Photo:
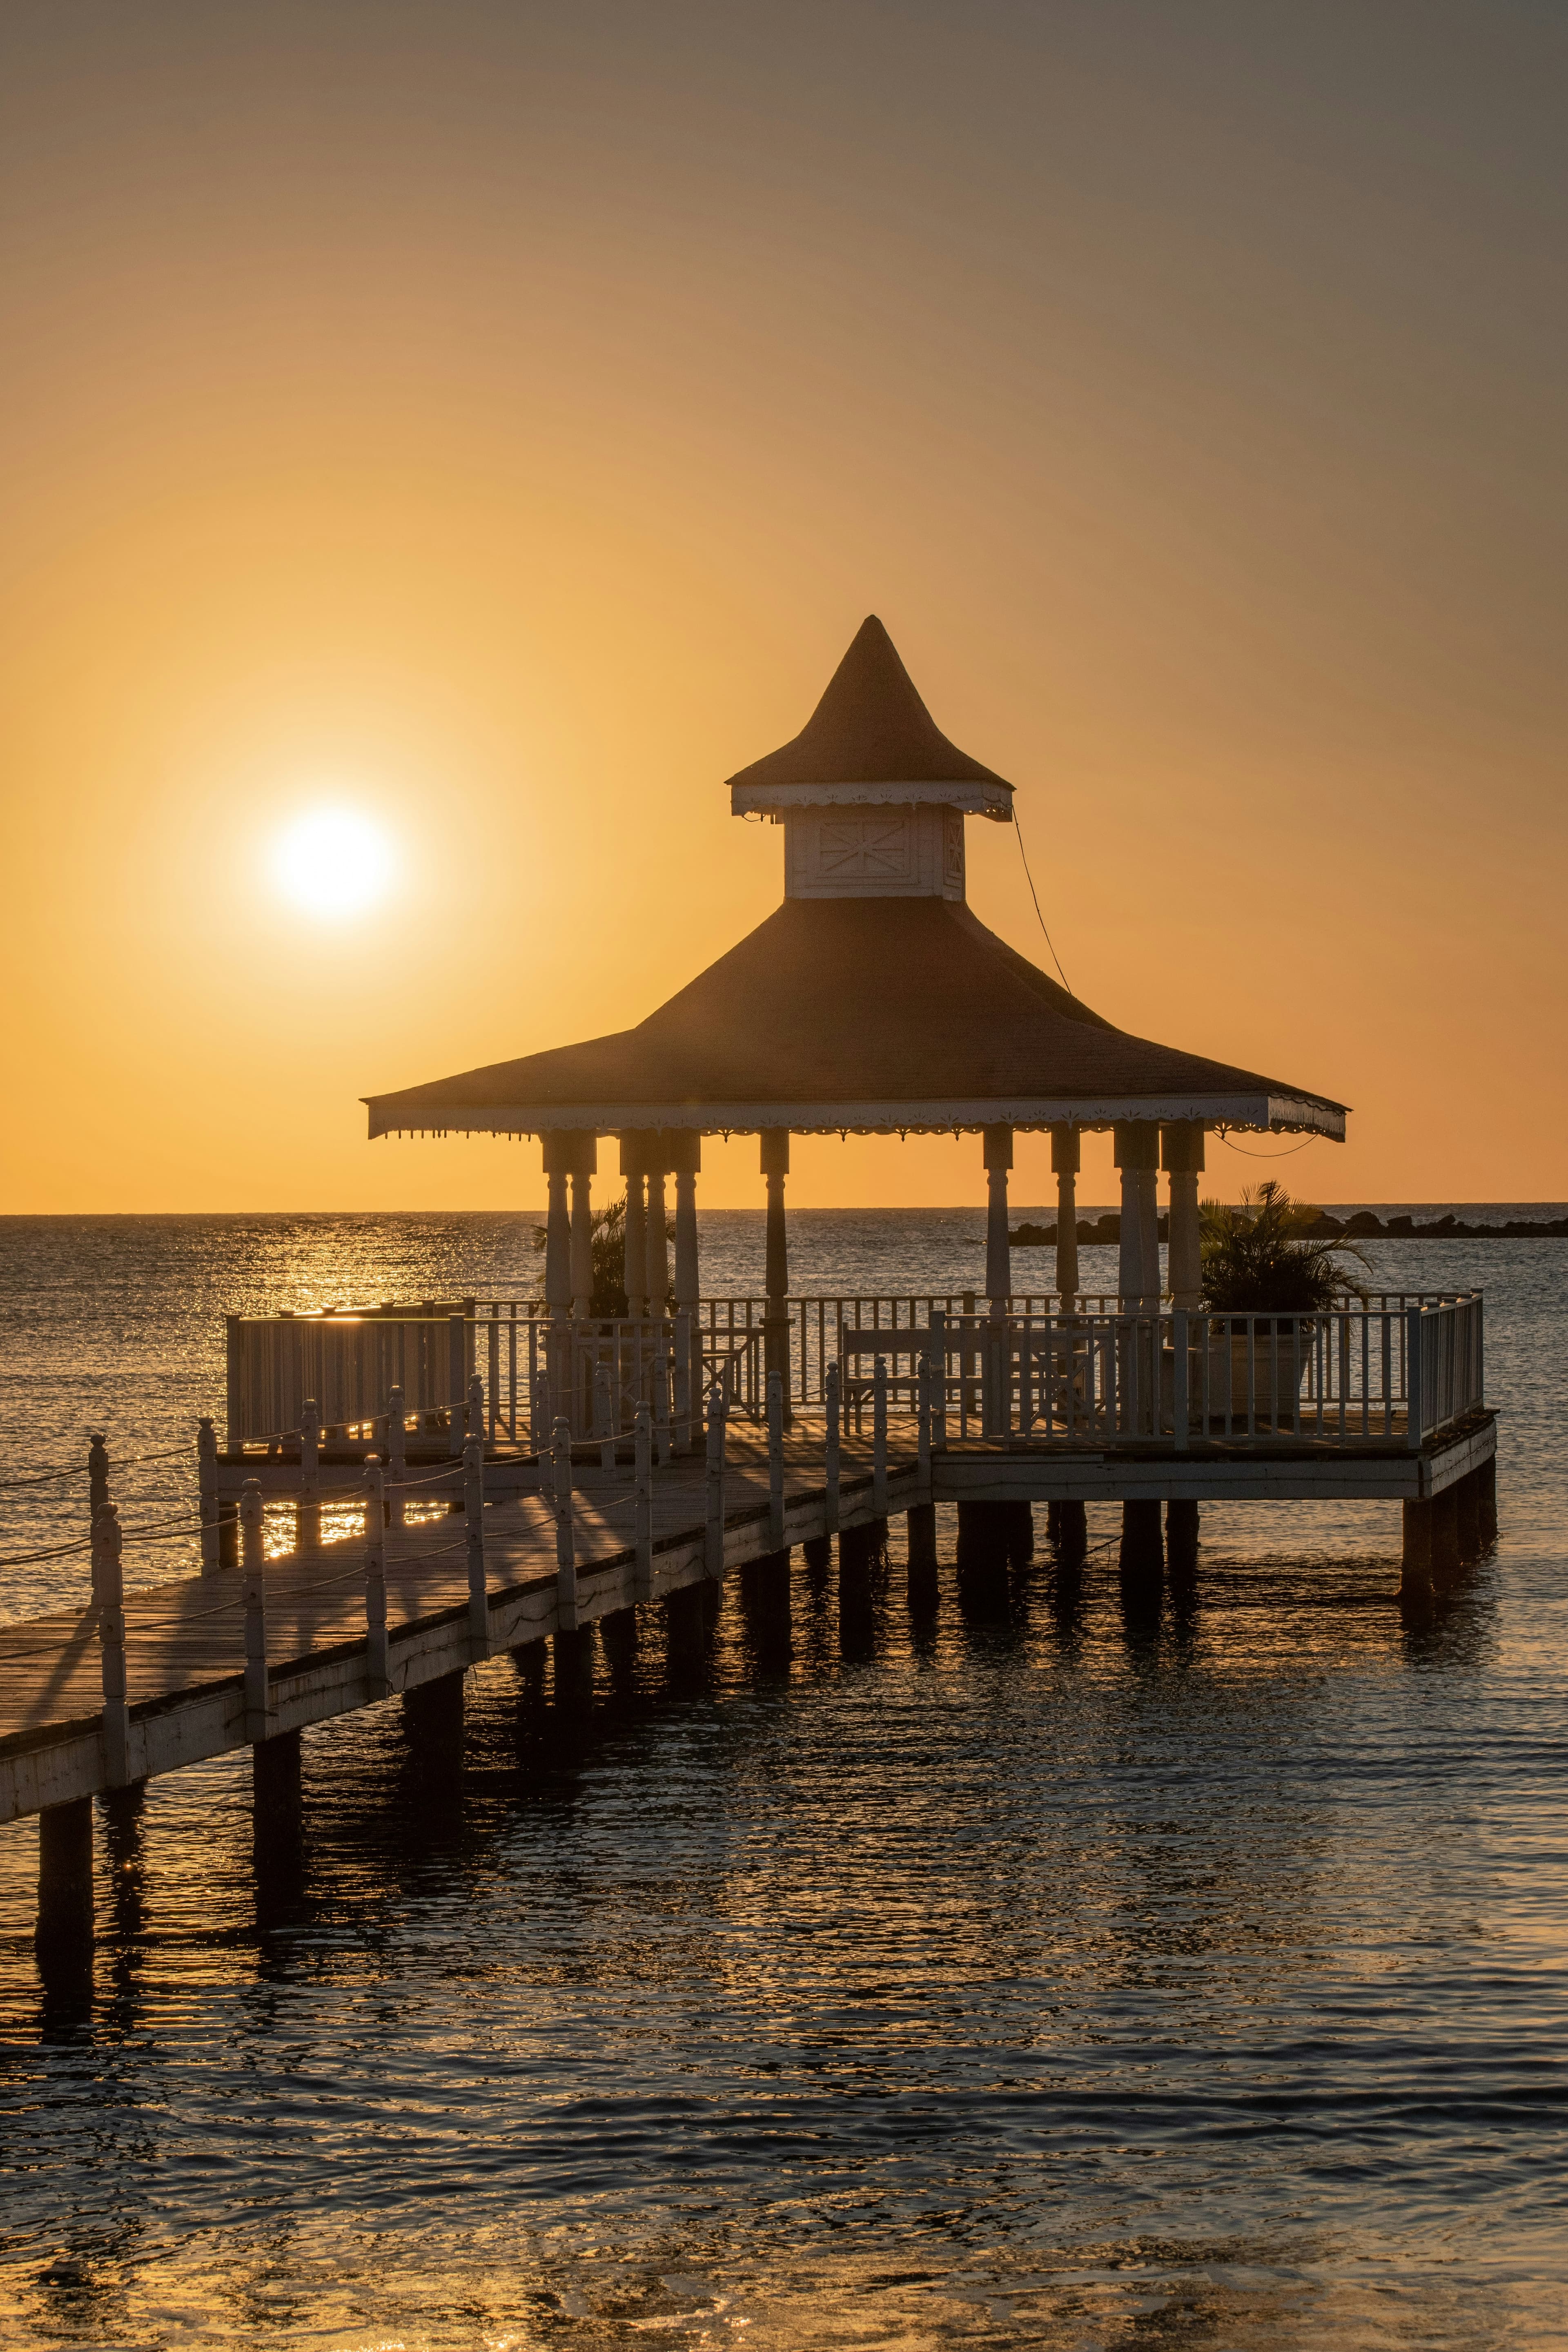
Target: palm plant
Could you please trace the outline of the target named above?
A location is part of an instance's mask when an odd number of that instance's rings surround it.
[[[1201,1302],[1211,1312],[1293,1317],[1327,1311],[1341,1296],[1366,1297],[1364,1287],[1340,1261],[1348,1255],[1367,1268],[1366,1255],[1353,1242],[1312,1237],[1309,1231],[1320,1216],[1317,1208],[1293,1202],[1277,1180],[1268,1180],[1245,1192],[1238,1206],[1207,1200],[1201,1204]]]
[[[592,1230],[593,1287],[589,1312],[594,1318],[622,1318],[629,1313],[629,1303],[626,1286],[626,1201],[624,1195],[594,1213]],[[542,1255],[547,1248],[548,1228],[538,1224],[533,1229],[532,1247],[536,1255]],[[674,1223],[667,1219],[667,1238],[673,1238]],[[654,1311],[663,1312],[664,1301]]]

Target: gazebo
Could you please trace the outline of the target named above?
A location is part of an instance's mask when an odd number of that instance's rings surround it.
[[[675,1181],[675,1308],[697,1310],[700,1289],[695,1194],[703,1134],[757,1131],[767,1195],[766,1311],[781,1329],[789,1286],[784,1202],[791,1133],[979,1132],[989,1188],[985,1294],[998,1314],[1011,1294],[1007,1180],[1016,1130],[1050,1130],[1058,1198],[1056,1289],[1069,1303],[1078,1294],[1076,1180],[1083,1129],[1112,1130],[1121,1189],[1119,1291],[1128,1310],[1152,1311],[1160,1298],[1157,1172],[1168,1173],[1168,1287],[1176,1307],[1198,1304],[1198,1182],[1208,1129],[1344,1136],[1345,1107],[1301,1087],[1119,1030],[985,927],[965,900],[965,821],[1013,822],[1013,784],[950,742],[931,719],[880,620],[865,620],[801,733],[729,779],[731,813],[784,828],[784,898],[773,915],[634,1027],[367,1098],[370,1135],[462,1132],[541,1137],[549,1196],[545,1300],[553,1316],[586,1318],[591,1284],[592,1184],[600,1137],[616,1136],[626,1190],[626,1285],[632,1316],[662,1313],[669,1292],[665,1181]]]

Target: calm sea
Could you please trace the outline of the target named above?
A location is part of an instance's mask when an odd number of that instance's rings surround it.
[[[307,1737],[307,1877],[299,1905],[258,1926],[243,1755],[152,1783],[139,1821],[100,1838],[100,1959],[89,2021],[45,2003],[30,1951],[35,1825],[0,1829],[0,2336],[5,2347],[309,2347],[330,2352],[700,2345],[1431,2348],[1568,2345],[1568,1613],[1563,1363],[1568,1348],[1568,1242],[1386,1245],[1376,1271],[1390,1286],[1484,1286],[1489,1391],[1502,1409],[1500,1549],[1436,1612],[1401,1612],[1393,1506],[1207,1509],[1195,1602],[1128,1618],[1101,1511],[1082,1589],[1058,1589],[1045,1546],[1000,1612],[973,1614],[944,1568],[937,1607],[910,1611],[898,1553],[868,1620],[797,1574],[792,1657],[781,1664],[728,1596],[705,1683],[669,1685],[656,1612],[616,1677],[602,1661],[591,1707],[525,1685],[509,1659],[475,1675],[461,1781],[418,1783],[392,1705]],[[93,1426],[109,1436],[125,1505],[181,1502],[192,1417],[221,1407],[224,1309],[531,1287],[529,1216],[3,1220],[0,1223],[0,1477],[71,1464]],[[792,1233],[798,1288],[961,1287],[979,1276],[980,1213],[800,1213]],[[0,1486],[0,1559],[40,1549],[80,1524],[79,1484]],[[761,1220],[741,1213],[703,1221],[710,1286],[756,1286]],[[0,1612],[23,1615],[80,1592],[78,1563],[5,1565]],[[136,1581],[186,1565],[174,1546],[129,1565]],[[1086,1286],[1112,1281],[1111,1253],[1084,1252]]]

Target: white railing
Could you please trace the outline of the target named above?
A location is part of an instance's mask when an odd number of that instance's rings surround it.
[[[1479,1295],[1382,1293],[1306,1318],[1128,1314],[1107,1294],[1018,1296],[998,1323],[972,1293],[792,1297],[780,1322],[769,1326],[764,1298],[705,1298],[694,1331],[689,1318],[550,1319],[536,1301],[462,1300],[459,1307],[228,1319],[228,1431],[231,1444],[296,1432],[310,1400],[325,1433],[361,1428],[385,1413],[392,1389],[401,1389],[405,1412],[459,1440],[472,1381],[482,1383],[485,1433],[491,1441],[538,1447],[562,1414],[579,1438],[629,1432],[638,1401],[664,1397],[670,1417],[689,1429],[700,1421],[700,1400],[717,1381],[730,1416],[763,1421],[769,1369],[780,1370],[792,1410],[823,1407],[828,1365],[839,1365],[845,1412],[858,1419],[870,1398],[877,1358],[884,1360],[891,1406],[915,1409],[921,1356],[942,1357],[944,1406],[962,1434],[1015,1434],[1047,1443],[1174,1435],[1184,1391],[1189,1433],[1391,1435],[1436,1428],[1480,1400],[1481,1307]]]
[[[1379,1440],[1417,1449],[1426,1437],[1483,1402],[1482,1301],[1478,1293],[1397,1306],[1372,1301],[1295,1317],[1181,1312],[938,1320],[922,1351],[936,1381],[938,1418],[955,1434],[1068,1447],[1169,1444],[1180,1452],[1197,1443]]]

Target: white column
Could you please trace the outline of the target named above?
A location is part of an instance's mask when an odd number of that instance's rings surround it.
[[[1205,1162],[1204,1128],[1194,1122],[1165,1127],[1162,1132],[1162,1158],[1169,1180],[1168,1276],[1174,1308],[1194,1311],[1198,1307],[1201,1285],[1199,1198],[1200,1177]]]
[[[688,1318],[689,1350],[687,1360],[675,1368],[679,1412],[683,1410],[685,1431],[679,1442],[683,1445],[689,1444],[699,1421],[702,1387],[702,1348],[700,1312],[700,1282],[695,1184],[700,1163],[700,1136],[694,1131],[671,1130],[661,1139],[675,1177],[675,1224],[674,1286],[676,1316]],[[663,1300],[655,1303],[654,1312],[663,1314]]]
[[[665,1180],[667,1153],[663,1136],[650,1138],[652,1147],[647,1165],[647,1194],[645,1250],[646,1280],[650,1313],[661,1318],[667,1313],[670,1285],[668,1233],[668,1213]]]
[[[1076,1185],[1080,1161],[1080,1137],[1077,1126],[1062,1125],[1052,1128],[1052,1165],[1058,1186],[1058,1237],[1056,1250],[1056,1288],[1065,1302],[1074,1297],[1079,1290],[1078,1250]]]
[[[569,1314],[572,1299],[570,1227],[567,1186],[567,1137],[549,1132],[543,1137],[543,1162],[548,1192],[545,1288],[545,1300],[552,1318],[563,1318]]]
[[[674,1285],[676,1308],[689,1310],[695,1322],[700,1293],[699,1246],[695,1184],[700,1163],[700,1137],[696,1132],[671,1132],[667,1139],[675,1178],[675,1223]]]
[[[1115,1160],[1121,1172],[1121,1191],[1119,1286],[1124,1311],[1147,1313],[1157,1305],[1159,1289],[1157,1235],[1157,1178],[1160,1131],[1153,1123],[1140,1121],[1117,1124],[1114,1130]]]
[[[625,1253],[625,1281],[630,1318],[640,1318],[648,1312],[648,1286],[647,1265],[647,1222],[645,1200],[645,1137],[629,1133],[620,1138],[620,1168],[626,1181]]]
[[[591,1313],[593,1282],[591,1180],[596,1167],[596,1138],[591,1133],[578,1132],[574,1138],[574,1150],[572,1167],[571,1279],[573,1314],[575,1320],[585,1320]]]
[[[995,1124],[982,1130],[988,1190],[986,1255],[986,1293],[994,1313],[1005,1313],[1011,1288],[1007,1174],[1013,1160],[1013,1128]]]

